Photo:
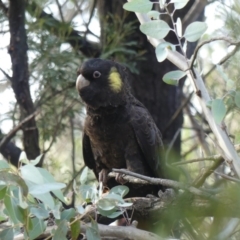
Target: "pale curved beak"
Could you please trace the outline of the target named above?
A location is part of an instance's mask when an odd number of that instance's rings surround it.
[[[76,89],[79,91],[80,90],[84,87],[88,86],[90,83],[91,82],[87,80],[80,74],[77,79],[76,82]]]

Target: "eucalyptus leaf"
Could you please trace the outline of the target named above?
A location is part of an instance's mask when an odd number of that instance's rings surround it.
[[[21,174],[23,179],[26,180],[39,184],[44,183],[44,179],[42,175],[39,171],[39,168],[35,167],[34,165],[28,164],[29,165],[25,165],[20,168]]]
[[[85,167],[82,172],[80,178],[80,184],[82,185],[86,183],[88,174],[88,167]]]
[[[168,53],[168,49],[172,49],[170,50],[175,51],[175,46],[172,44],[168,42],[162,42],[164,43],[160,43],[156,48],[155,51],[158,62],[160,62],[164,61],[167,57]]]
[[[158,11],[152,10],[153,11],[149,11],[147,14],[150,19],[155,19],[155,20],[159,19],[159,17],[160,13]]]
[[[52,195],[50,193],[47,193],[43,194],[33,194],[34,197],[40,200],[44,203],[44,205],[48,206],[51,210],[54,209],[55,205]]]
[[[207,24],[204,22],[194,22],[187,26],[187,27],[185,31],[184,36],[185,37],[187,41],[192,42],[194,42],[198,40],[207,29]]]
[[[237,107],[240,108],[240,91],[236,91],[234,99],[234,101]]]
[[[53,240],[67,240],[66,236],[67,234],[68,229],[68,225],[66,220],[62,220],[59,224],[58,227],[55,232],[53,238]]]
[[[62,183],[53,182],[51,183],[46,183],[37,185],[33,185],[33,186],[29,188],[29,193],[33,195],[40,194],[42,194],[52,191],[64,188],[65,186],[66,188],[66,185]]]
[[[112,193],[120,195],[122,197],[126,196],[129,191],[129,188],[127,186],[123,185],[120,185],[113,187],[109,192],[110,195]]]
[[[33,226],[31,230],[29,232],[29,239],[31,240],[35,239],[45,231],[46,227],[46,225],[45,225],[43,220],[36,218],[31,218],[30,221],[32,226]]]
[[[97,223],[93,220],[91,222],[91,227],[88,227],[86,231],[87,240],[101,240],[101,238],[99,232]]]
[[[130,2],[128,2],[123,5],[123,7],[125,10],[139,13],[145,13],[149,12],[152,8],[153,3],[148,0],[133,0]]]
[[[65,219],[65,220],[69,221],[70,219],[75,217],[76,215],[76,210],[73,208],[69,208],[71,209],[67,209],[61,212],[61,220]]]
[[[140,30],[145,34],[151,37],[158,39],[163,39],[168,33],[171,29],[165,21],[161,20],[153,20],[155,21],[151,21],[141,24],[140,26]]]
[[[115,200],[111,199],[103,198],[105,199],[100,199],[97,204],[97,207],[103,209],[101,210],[109,211],[113,210],[117,207],[116,206]]]
[[[71,221],[72,223],[73,221],[75,222],[70,225],[71,231],[71,239],[74,240],[78,240],[79,238],[78,239],[80,232],[81,234],[81,230],[80,227],[81,223],[79,219],[76,219],[72,218]]]
[[[108,218],[116,218],[121,215],[122,215],[122,212],[121,211],[118,211],[114,212],[110,214],[107,215]]]
[[[3,186],[5,187],[1,188],[0,193],[0,200],[4,199],[7,189],[7,186]]]
[[[27,196],[28,192],[28,187],[21,177],[19,177],[19,176],[7,171],[8,170],[4,170],[0,171],[0,180],[6,182],[10,185],[21,187],[23,195],[26,196]]]
[[[182,9],[184,6],[185,8],[185,6],[188,2],[190,0],[172,0],[169,2],[174,3],[174,8],[177,9]]]
[[[0,170],[5,169],[9,169],[10,167],[11,166],[7,163],[8,162],[4,160],[0,160]]]
[[[5,240],[10,240],[14,239],[14,235],[13,228],[8,228],[6,229],[5,229],[0,232],[0,239]]]
[[[35,160],[30,160],[30,164],[34,165],[34,166],[38,164],[42,158],[43,156],[43,154],[39,155]]]
[[[29,164],[29,161],[25,152],[26,151],[22,151],[20,154],[19,158],[19,162],[21,162],[25,164]]]
[[[182,37],[182,23],[180,18],[178,16],[176,23],[176,27],[177,33],[180,38]]]
[[[129,202],[125,202],[123,203],[118,203],[117,205],[118,207],[122,207],[126,208],[131,206],[134,204]]]
[[[222,99],[214,99],[212,102],[212,113],[215,120],[218,124],[220,124],[225,116],[226,112],[227,111],[224,103]]]
[[[39,203],[37,207],[31,207],[30,209],[31,215],[32,213],[35,217],[36,215],[36,218],[40,219],[44,219],[48,217],[49,217],[49,213],[46,209],[42,203]]]
[[[173,85],[178,85],[179,80],[185,76],[186,74],[187,73],[179,70],[174,70],[176,71],[172,71],[167,73],[163,76],[163,81],[168,84]]]

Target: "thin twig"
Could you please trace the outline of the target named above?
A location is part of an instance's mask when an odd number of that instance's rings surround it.
[[[233,49],[235,50],[233,50],[224,57],[218,62],[218,64],[212,66],[212,67],[204,76],[204,78],[208,77],[211,73],[214,69],[215,71],[215,69],[217,65],[221,65],[226,62],[229,58],[235,55],[235,54],[239,49],[240,45],[238,45]]]
[[[62,7],[59,2],[58,0],[56,0],[56,1],[60,15],[62,22],[65,22],[64,19],[62,11]]]
[[[117,169],[113,168],[112,171],[114,172],[132,176],[146,181],[152,184],[156,185],[160,185],[176,189],[182,189],[188,191],[193,194],[199,196],[210,198],[212,198],[214,197],[210,194],[191,186],[186,186],[186,185],[176,181],[167,179],[156,178],[150,177],[132,172],[125,169]]]
[[[219,172],[214,171],[214,173],[220,176],[221,176],[221,177],[234,182],[240,183],[240,180],[230,176],[224,174]]]
[[[2,149],[5,145],[6,144],[11,140],[19,129],[21,129],[24,124],[33,118],[38,114],[39,114],[40,111],[38,110],[36,111],[35,112],[31,114],[23,120],[15,127],[4,137],[0,143],[0,149]]]
[[[7,17],[8,11],[8,9],[2,1],[0,0],[0,10],[1,8],[3,12]]]
[[[234,45],[238,46],[240,45],[240,41],[234,41],[233,39],[226,37],[214,37],[216,38],[212,38],[208,40],[202,42],[198,44],[194,51],[191,62],[190,63],[190,69],[192,69],[193,65],[199,50],[200,50],[201,47],[209,43],[216,41],[225,41],[229,43],[230,45]]]
[[[191,98],[193,94],[193,92],[191,92],[188,97],[184,99],[184,101],[181,105],[176,111],[172,117],[171,118],[164,130],[163,129],[162,134],[164,134],[164,133],[172,124],[179,115],[185,106],[187,105]]]
[[[9,81],[12,81],[12,77],[5,72],[1,67],[0,70]]]

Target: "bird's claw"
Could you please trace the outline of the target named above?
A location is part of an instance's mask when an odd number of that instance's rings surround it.
[[[123,184],[127,183],[127,180],[124,180],[123,177],[124,174],[120,173],[117,173],[115,179],[117,182],[123,185]]]

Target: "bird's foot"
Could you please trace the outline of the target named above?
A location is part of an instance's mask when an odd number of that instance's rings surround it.
[[[102,169],[99,174],[99,182],[102,182],[104,187],[105,186],[107,185],[108,177],[109,170],[105,169]]]
[[[116,175],[115,180],[119,183],[123,185],[124,184],[128,182],[128,181],[123,179],[123,175],[125,174],[120,173],[116,173]]]

